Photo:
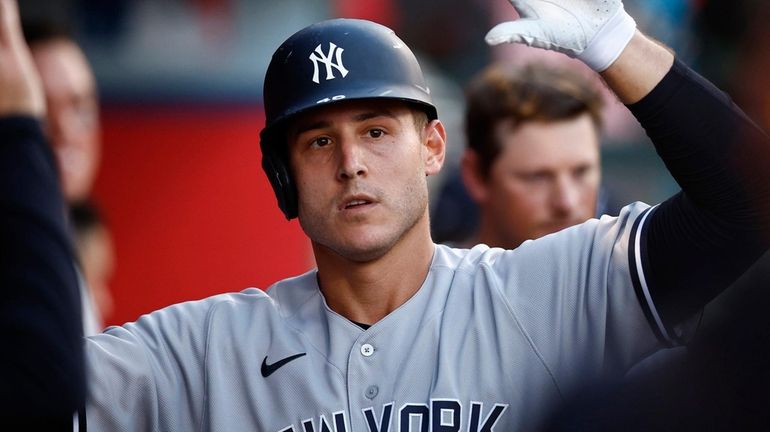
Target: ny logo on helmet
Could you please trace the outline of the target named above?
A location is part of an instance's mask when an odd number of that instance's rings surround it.
[[[332,68],[337,69],[343,78],[348,74],[348,71],[342,63],[342,54],[344,49],[337,46],[330,41],[328,53],[324,55],[320,43],[310,55],[309,58],[313,63],[314,69],[313,78],[312,80],[316,83],[320,83],[319,78],[319,62],[323,63],[326,68],[326,80],[330,80],[335,78]]]

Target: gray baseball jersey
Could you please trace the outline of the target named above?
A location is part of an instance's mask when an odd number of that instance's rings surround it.
[[[329,309],[320,291],[315,271],[276,283],[266,292],[254,289],[171,306],[87,340],[91,394],[87,415],[91,430],[325,432],[366,431],[505,431],[533,429],[551,407],[586,379],[622,374],[628,367],[660,346],[655,327],[644,316],[656,312],[633,287],[632,278],[645,279],[632,254],[650,207],[638,203],[625,207],[617,218],[603,217],[506,251],[481,245],[469,250],[436,245],[430,271],[420,290],[399,308],[366,330]]]

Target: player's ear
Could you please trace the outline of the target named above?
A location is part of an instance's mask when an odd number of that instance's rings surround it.
[[[461,174],[463,182],[470,196],[476,203],[481,204],[487,200],[488,196],[488,190],[485,178],[481,170],[481,162],[478,153],[472,149],[466,148],[461,160]]]
[[[430,121],[426,124],[424,134],[424,156],[425,172],[426,176],[435,175],[441,170],[445,159],[446,143],[446,132],[442,123],[438,119]]]

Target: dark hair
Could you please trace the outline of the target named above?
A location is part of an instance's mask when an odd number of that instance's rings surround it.
[[[95,203],[89,200],[84,200],[73,203],[70,207],[69,212],[70,221],[77,235],[80,236],[97,227],[104,225],[104,219]]]
[[[414,125],[418,134],[422,133],[425,127],[429,122],[429,118],[428,114],[418,108],[417,109],[413,109],[412,114]]]
[[[589,114],[598,129],[601,125],[602,97],[592,82],[581,74],[563,67],[548,66],[540,64],[531,64],[521,68],[507,68],[500,65],[492,65],[481,71],[470,83],[466,90],[467,103],[465,123],[467,143],[479,156],[481,174],[486,178],[493,163],[500,151],[500,145],[495,138],[495,129],[500,121],[512,121],[515,127],[530,121],[549,121],[568,120],[585,113]]]

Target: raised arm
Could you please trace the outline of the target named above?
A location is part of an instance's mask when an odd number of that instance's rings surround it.
[[[770,245],[770,138],[749,119],[725,94],[677,60],[659,84],[644,98],[629,107],[645,129],[655,146],[657,152],[683,190],[657,207],[640,230],[638,256],[645,279],[636,288],[648,292],[651,299],[650,312],[659,316],[663,333],[673,334],[672,327],[694,313],[739,277]]]
[[[18,430],[72,430],[73,412],[83,403],[85,393],[78,289],[71,248],[64,222],[64,203],[59,188],[53,157],[43,138],[39,122],[44,112],[44,101],[40,84],[21,33],[16,0],[0,0],[0,278],[0,332],[3,336],[3,354],[0,358],[0,423],[3,429]]]
[[[674,62],[674,55],[661,45],[653,41],[637,30],[629,43],[621,53],[616,61],[601,73],[604,80],[623,103],[630,104],[638,102],[653,90],[670,70]]]
[[[680,62],[667,49],[638,32],[632,18],[626,14],[620,0],[510,0],[523,19],[500,24],[487,33],[488,43],[516,42],[558,51],[579,59],[597,71],[642,124],[661,157],[683,191],[660,205],[639,223],[637,233],[629,247],[633,281],[643,307],[654,329],[665,339],[674,339],[673,326],[688,317],[736,279],[770,246],[770,138],[738,109],[726,95]]]

